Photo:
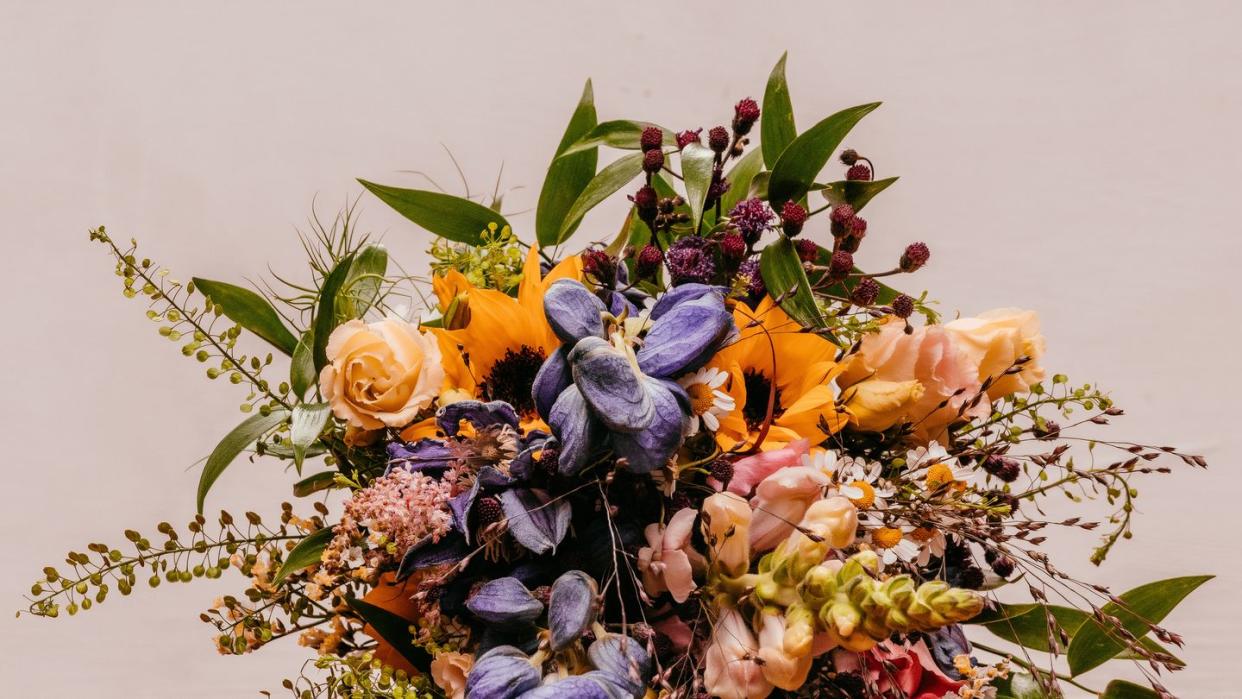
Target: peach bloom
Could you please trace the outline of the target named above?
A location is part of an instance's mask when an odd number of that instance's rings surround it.
[[[799,465],[802,456],[808,452],[809,441],[805,439],[798,439],[781,448],[762,452],[740,459],[733,464],[733,475],[726,490],[745,497],[749,496],[753,488],[764,479],[780,468]]]
[[[858,514],[855,505],[846,497],[834,496],[813,502],[799,522],[799,527],[791,531],[788,536],[777,548],[777,558],[783,560],[796,556],[798,563],[796,577],[800,577],[805,571],[823,562],[829,548],[843,549],[854,543],[858,526]],[[816,539],[806,535],[811,533]]]
[[[839,379],[843,401],[854,423],[863,430],[881,431],[901,422],[913,423],[915,437],[928,441],[944,438],[946,427],[957,419],[959,410],[978,392],[980,385],[978,368],[971,355],[961,350],[955,341],[956,335],[943,326],[914,327],[907,335],[904,321],[890,321],[882,324],[880,331],[865,336],[859,350]],[[990,406],[981,402],[963,415],[970,417],[986,415]]]
[[[805,682],[813,661],[811,633],[813,618],[805,607],[797,608],[793,622],[778,609],[769,607],[757,613],[755,623],[758,628],[759,658],[763,661],[762,670],[765,679],[776,687],[787,690],[799,689]]]
[[[702,572],[706,567],[706,560],[691,547],[690,540],[697,512],[690,508],[683,508],[674,514],[667,525],[652,523],[647,526],[645,533],[649,545],[641,548],[638,553],[638,565],[643,577],[644,587],[649,594],[657,595],[667,590],[678,603],[684,602],[695,588],[694,571]]]
[[[755,660],[758,656],[759,648],[753,632],[738,611],[730,607],[722,607],[715,623],[706,653],[706,665],[704,671],[705,689],[712,695],[721,699],[764,699],[773,691],[773,686],[764,676],[763,668]]]
[[[436,685],[441,688],[449,699],[464,699],[466,694],[466,681],[474,661],[474,655],[455,652],[444,652],[436,655],[430,665],[431,676]]]
[[[957,347],[978,370],[978,378],[981,383],[990,377],[995,377],[987,392],[992,401],[1014,393],[1027,391],[1031,385],[1043,380],[1045,371],[1038,363],[1045,350],[1045,338],[1041,335],[1038,315],[1034,311],[1006,308],[988,311],[973,318],[963,318],[947,323],[944,327],[952,336]],[[1004,375],[1018,357],[1030,357],[1019,373]]]
[[[738,495],[728,492],[712,494],[703,503],[702,531],[711,549],[710,565],[713,570],[731,576],[741,575],[749,568],[750,558],[749,532],[752,516],[751,506]]]
[[[758,486],[750,504],[754,513],[750,531],[750,545],[752,552],[757,553],[772,549],[794,531],[796,523],[800,522],[813,502],[819,499],[830,480],[830,475],[813,466],[792,466],[777,470],[762,481]]]
[[[320,390],[337,417],[357,428],[372,430],[388,427],[403,427],[411,423],[419,412],[428,407],[440,391],[445,378],[440,345],[434,335],[422,332],[413,324],[391,317],[367,325],[360,320],[351,320],[337,327],[330,336],[326,350],[329,363],[320,372]]]

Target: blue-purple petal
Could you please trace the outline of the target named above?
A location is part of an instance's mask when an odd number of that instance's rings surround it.
[[[606,341],[598,338],[585,338],[576,345],[569,357],[575,384],[598,419],[612,431],[637,432],[646,428],[654,418],[652,401],[644,389],[642,380],[627,357]]]
[[[620,317],[624,314],[635,317],[638,313],[638,309],[623,293],[613,290],[603,290],[599,292],[608,310],[613,316]]]
[[[453,520],[454,529],[461,533],[468,544],[470,540],[470,531],[468,521],[470,513],[481,486],[479,479],[475,479],[469,490],[460,493],[449,500],[449,505]]]
[[[649,316],[653,321],[657,320],[677,306],[683,303],[710,296],[720,299],[723,306],[724,292],[725,290],[721,287],[696,283],[688,283],[674,287],[659,297],[653,305]]]
[[[604,331],[601,313],[606,311],[604,303],[578,281],[569,279],[561,279],[553,283],[544,295],[544,309],[547,320],[553,331],[564,343],[571,345],[588,336],[602,337]]]
[[[608,634],[592,643],[588,651],[588,657],[591,663],[597,670],[623,686],[634,696],[640,696],[645,689],[651,670],[651,658],[641,644],[628,636],[617,634]]]
[[[579,570],[571,570],[561,575],[552,585],[548,607],[548,626],[550,633],[551,646],[554,651],[559,651],[580,638],[596,619],[598,588],[594,578]]]
[[[542,678],[539,670],[533,666],[526,655],[520,650],[511,646],[497,646],[479,656],[467,676],[467,696],[471,699],[514,699],[525,692],[538,686]]]
[[[568,355],[573,345],[563,345],[556,350],[544,361],[535,377],[532,387],[532,396],[537,410],[542,418],[548,418],[553,405],[562,392],[574,382],[570,366],[568,362]]]
[[[515,411],[511,405],[502,401],[485,402],[474,400],[464,400],[447,405],[439,409],[436,418],[437,426],[447,435],[454,436],[458,433],[461,420],[466,420],[479,429],[501,424],[506,424],[516,429],[519,422]]]
[[[518,579],[510,577],[503,577],[488,581],[476,589],[466,602],[467,609],[478,618],[488,623],[506,626],[520,626],[532,623],[542,615],[544,607]]]
[[[683,403],[680,397],[664,383],[655,379],[647,378],[644,383],[654,405],[654,418],[646,430],[633,434],[614,432],[612,436],[613,448],[617,455],[627,460],[629,470],[636,473],[646,473],[665,466],[681,444],[687,416]]]
[[[444,536],[437,542],[432,542],[429,536],[407,550],[403,556],[397,575],[397,580],[403,580],[412,573],[422,569],[440,565],[457,563],[464,559],[470,552],[463,536],[454,532]]]
[[[549,414],[548,422],[555,432],[559,443],[558,460],[558,472],[562,475],[573,475],[587,464],[596,447],[601,426],[592,415],[585,400],[576,386],[571,385],[559,397]]]
[[[570,676],[539,686],[520,695],[520,699],[612,699],[612,695],[596,680],[583,676]]]
[[[386,472],[396,468],[400,468],[413,472],[439,470],[447,469],[457,459],[443,442],[435,439],[425,438],[412,443],[400,442],[393,442],[388,444],[387,451],[390,461]]]
[[[550,551],[554,552],[567,533],[572,510],[569,500],[563,498],[553,499],[546,492],[536,489],[510,489],[499,494],[499,498],[511,534],[517,542],[535,554],[540,554]]]
[[[654,322],[637,354],[639,368],[649,376],[665,378],[701,367],[713,356],[734,325],[733,317],[713,293],[678,305]]]

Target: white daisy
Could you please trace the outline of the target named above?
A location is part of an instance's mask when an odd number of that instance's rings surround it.
[[[881,559],[885,566],[891,566],[899,561],[908,563],[914,561],[919,556],[919,545],[913,541],[909,540],[901,528],[892,526],[873,528],[869,534],[868,543]]]
[[[944,559],[946,544],[946,538],[942,530],[933,526],[924,526],[911,529],[907,534],[907,538],[917,544],[918,550],[916,561],[919,566],[927,566],[933,557]]]
[[[836,453],[829,450],[821,449],[817,449],[816,451],[802,455],[801,460],[802,465],[816,470],[824,474],[825,476],[832,477],[837,468],[837,457]]]
[[[713,432],[720,428],[719,417],[731,412],[736,408],[735,400],[720,388],[728,378],[729,374],[716,368],[706,367],[678,379],[678,383],[685,389],[689,397],[691,406],[691,415],[686,436],[692,436],[698,433],[700,425]]]
[[[860,459],[850,458],[842,461],[841,469],[836,476],[835,492],[848,498],[860,509],[885,509],[887,499],[895,494],[896,488],[889,482],[880,477],[884,467],[879,462],[867,462]]]
[[[921,447],[908,451],[906,456],[907,472],[925,471],[923,476],[927,490],[931,492],[960,493],[964,491],[973,472],[957,464],[941,445],[933,444],[928,447]]]

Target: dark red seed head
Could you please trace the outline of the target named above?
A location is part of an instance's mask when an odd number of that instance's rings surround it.
[[[722,153],[727,150],[730,144],[730,133],[722,126],[716,126],[709,130],[708,137],[708,144],[710,149],[717,153]]]
[[[746,243],[743,237],[738,233],[732,232],[725,235],[721,240],[720,245],[722,255],[728,259],[739,260],[746,254]]]
[[[845,251],[839,250],[831,255],[829,266],[829,275],[835,279],[844,279],[853,269],[854,263],[852,254]]]
[[[902,271],[908,273],[914,272],[924,266],[929,258],[930,252],[927,246],[921,242],[916,242],[907,246],[899,261],[899,266]]]
[[[485,496],[480,498],[476,501],[475,508],[480,526],[484,526],[498,521],[504,517],[504,511],[498,499],[492,496]]]
[[[840,159],[843,164],[847,166],[852,166],[857,163],[860,157],[859,153],[853,149],[846,149],[840,154]]]
[[[682,150],[691,143],[701,143],[700,135],[702,128],[691,130],[686,130],[678,133],[676,137],[678,149]]]
[[[718,481],[726,486],[731,480],[734,475],[734,464],[728,459],[721,458],[715,460],[711,466],[711,476]]]
[[[818,256],[819,248],[815,242],[808,238],[798,240],[795,246],[799,257],[801,261],[809,263],[815,262]]]
[[[866,307],[872,305],[878,296],[879,290],[879,284],[873,279],[869,277],[865,277],[860,279],[851,293],[850,299],[853,304],[862,307]]]
[[[734,132],[740,135],[744,135],[748,133],[759,118],[761,113],[759,106],[755,100],[747,98],[738,102],[735,106],[735,116],[733,122],[733,126]]]
[[[865,219],[856,215],[843,224],[848,235],[856,239],[861,239],[866,235],[867,223]]]
[[[850,204],[840,204],[832,209],[830,216],[830,220],[834,223],[844,223],[855,217],[855,210]]]
[[[859,163],[852,166],[847,170],[846,177],[847,180],[869,181],[873,178],[871,170],[867,165]]]
[[[900,294],[891,303],[893,315],[899,318],[905,319],[910,317],[913,313],[915,309],[914,300],[910,297],[904,294]]]
[[[640,138],[640,146],[643,151],[647,151],[661,148],[663,144],[663,131],[658,127],[650,126],[643,129]]]
[[[637,275],[642,278],[649,278],[653,276],[663,261],[664,257],[662,251],[656,246],[652,244],[646,244],[639,253],[636,260],[635,269]]]
[[[643,185],[635,194],[631,199],[640,212],[645,211],[655,212],[658,204],[658,194],[652,186],[648,185]]]
[[[1015,572],[1016,565],[1014,560],[1010,557],[1002,554],[996,556],[994,560],[990,563],[992,570],[999,576],[1003,578],[1007,578]]]
[[[806,209],[796,202],[791,200],[784,203],[781,209],[780,215],[782,223],[782,230],[789,236],[795,236],[800,233],[807,218],[807,213]]]
[[[583,271],[604,286],[611,287],[616,279],[616,260],[603,250],[598,248],[587,249],[582,254]]]
[[[661,170],[665,161],[664,153],[659,149],[647,150],[643,158],[643,170],[648,173],[655,173]]]

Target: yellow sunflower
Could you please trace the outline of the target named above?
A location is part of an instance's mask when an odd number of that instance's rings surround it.
[[[451,385],[446,388],[456,397],[507,401],[526,421],[538,418],[531,395],[532,383],[544,360],[560,346],[560,341],[551,329],[544,315],[543,297],[551,283],[562,278],[582,279],[582,264],[579,256],[570,257],[557,264],[545,277],[541,272],[537,247],[532,247],[526,259],[516,298],[497,290],[474,287],[463,275],[455,270],[433,277],[433,286],[443,313],[456,301],[454,326],[439,332],[443,338],[461,349],[451,353],[455,358],[444,361]]]
[[[847,423],[847,416],[837,410],[830,382],[842,370],[835,360],[838,347],[820,336],[806,332],[769,298],[765,297],[754,310],[742,302],[735,305],[734,316],[740,335],[738,340],[719,351],[709,365],[730,373],[726,391],[736,407],[721,419],[715,438],[722,450],[752,446],[757,440],[766,417],[770,392],[775,387],[773,420],[761,446],[763,450],[780,448],[800,438],[809,438],[812,444],[820,443]]]

